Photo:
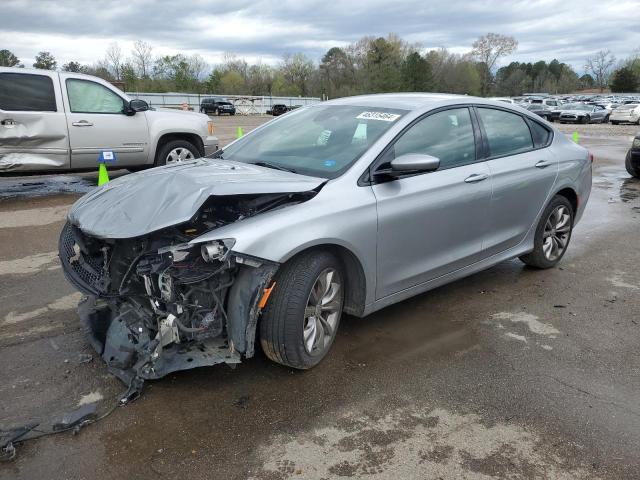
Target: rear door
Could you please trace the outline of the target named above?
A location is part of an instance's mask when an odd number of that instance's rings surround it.
[[[117,165],[128,166],[147,164],[150,150],[148,126],[145,112],[139,112],[129,116],[125,112],[126,99],[117,89],[87,77],[80,77],[61,72],[61,85],[65,99],[71,151],[71,168],[92,168],[96,166],[99,154],[103,151],[115,151]]]
[[[378,220],[377,280],[376,297],[381,298],[428,281],[480,260],[482,256],[482,245],[491,196],[491,181],[487,164],[477,160],[474,121],[468,107],[458,107],[429,114],[409,127],[385,152],[373,168],[388,168],[388,163],[398,156],[409,153],[428,154],[440,158],[440,167],[437,171],[377,182],[372,186],[377,202]]]
[[[552,139],[551,131],[538,122],[512,111],[485,107],[477,107],[478,116],[483,133],[488,166],[491,173],[493,189],[484,246],[486,256],[496,254],[520,243],[533,225],[539,213],[547,202],[558,174],[558,162],[548,147]]]
[[[35,73],[16,72],[14,69],[0,68],[0,171],[30,171],[68,169],[70,164],[69,145],[66,121],[62,99],[58,87],[58,73],[46,71]]]

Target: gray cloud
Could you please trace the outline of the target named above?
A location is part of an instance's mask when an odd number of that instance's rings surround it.
[[[393,32],[410,41],[419,43],[428,48],[444,46],[459,51],[467,50],[478,36],[491,31],[515,36],[520,43],[519,49],[509,60],[526,61],[557,58],[581,69],[587,55],[604,48],[610,48],[619,59],[640,47],[640,31],[637,27],[639,0],[610,2],[594,0],[497,1],[417,0],[361,0],[332,2],[316,0],[281,1],[250,0],[116,0],[101,2],[74,0],[2,0],[2,22],[0,26],[0,48],[9,48],[28,63],[39,50],[50,50],[62,63],[74,59],[86,62],[102,58],[108,42],[120,41],[123,47],[140,38],[154,45],[157,54],[178,52],[199,53],[212,62],[220,59],[224,51],[254,59],[273,60],[288,52],[302,51],[317,61],[331,45],[349,43],[367,35],[378,36]]]

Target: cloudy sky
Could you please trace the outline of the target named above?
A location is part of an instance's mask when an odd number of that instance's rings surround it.
[[[30,66],[36,53],[42,50],[51,51],[61,64],[73,60],[91,64],[102,57],[109,42],[117,41],[125,52],[129,52],[133,41],[140,39],[154,45],[154,54],[199,53],[211,64],[219,63],[227,51],[253,62],[274,63],[285,53],[303,52],[317,61],[331,46],[342,46],[368,35],[383,36],[392,31],[411,42],[420,42],[426,49],[446,47],[457,53],[467,52],[475,38],[488,32],[512,35],[520,42],[517,52],[506,60],[526,61],[557,58],[582,71],[585,58],[596,51],[609,48],[620,60],[640,47],[640,0],[531,0],[527,1],[439,0],[252,0],[101,0],[0,0],[0,48],[12,50],[26,66]]]

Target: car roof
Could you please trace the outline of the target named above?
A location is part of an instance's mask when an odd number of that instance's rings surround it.
[[[417,112],[422,111],[427,111],[434,108],[459,105],[460,104],[471,104],[491,106],[497,106],[503,109],[509,109],[521,112],[527,112],[527,110],[521,108],[517,105],[508,103],[493,99],[476,97],[472,96],[441,93],[387,93],[383,94],[376,94],[345,97],[321,103],[324,105],[330,104],[335,105],[347,105],[367,107],[388,108],[394,108]]]

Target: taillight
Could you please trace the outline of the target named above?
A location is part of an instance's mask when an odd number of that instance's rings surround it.
[[[588,154],[590,162],[593,163],[594,161],[594,156],[590,151]]]

